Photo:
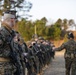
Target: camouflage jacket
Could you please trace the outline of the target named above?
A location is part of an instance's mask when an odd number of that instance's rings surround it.
[[[11,40],[12,36],[11,32],[13,31],[11,29],[10,31],[5,27],[4,26],[0,28],[0,57],[5,57],[5,58],[9,57],[10,53],[10,48],[9,44]]]
[[[64,49],[65,49],[65,53],[64,57],[71,57],[71,54],[76,54],[76,42],[72,39],[64,43],[59,47],[54,50],[59,51],[60,51]]]

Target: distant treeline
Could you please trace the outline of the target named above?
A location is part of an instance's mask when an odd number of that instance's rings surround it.
[[[75,26],[76,25],[73,19],[67,20],[68,19],[63,19],[63,20],[59,18],[54,24],[52,24],[46,25],[47,21],[47,20],[44,16],[42,19],[34,21],[35,22],[29,21],[25,20],[27,19],[23,19],[20,21],[18,21],[16,26],[15,29],[18,30],[24,39],[26,41],[31,40],[33,35],[36,34],[39,36],[41,36],[45,38],[46,39],[51,40],[49,39],[53,40],[57,40],[62,39],[64,38],[66,33],[67,33],[67,30],[69,26],[74,25]]]

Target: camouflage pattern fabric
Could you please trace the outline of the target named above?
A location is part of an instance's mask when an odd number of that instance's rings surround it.
[[[14,75],[15,70],[16,72],[16,67],[9,62],[0,62],[0,75]]]
[[[59,47],[54,50],[60,51],[64,49],[65,49],[65,54],[64,55],[65,61],[66,75],[70,75],[70,71],[71,71],[71,75],[76,75],[76,42],[72,39],[68,41],[69,42],[64,43]]]
[[[12,37],[12,34],[10,34],[12,32],[12,30],[9,31],[6,27],[1,27],[1,29],[0,29],[0,40],[1,42],[0,42],[0,75],[14,75],[15,70],[16,71],[16,68],[12,62],[10,57],[11,50],[9,45],[9,43]],[[1,60],[1,57],[3,60]],[[7,60],[7,59],[9,59]],[[8,61],[9,60],[9,61]]]

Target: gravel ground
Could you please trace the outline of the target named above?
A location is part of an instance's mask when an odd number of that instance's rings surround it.
[[[64,55],[64,51],[59,51],[61,52],[56,52],[55,57],[56,58],[52,60],[52,61],[46,69],[44,70],[43,75],[65,75],[65,66]]]

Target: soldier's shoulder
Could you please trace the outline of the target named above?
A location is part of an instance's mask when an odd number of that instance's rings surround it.
[[[76,40],[73,41],[76,43]]]
[[[65,42],[62,44],[65,45],[69,44],[69,41]]]
[[[0,33],[4,30],[3,27],[0,27]]]
[[[66,44],[73,44],[71,43],[76,44],[76,41],[74,40],[70,40],[65,43]]]
[[[0,27],[0,34],[4,35],[8,32],[7,31],[4,27]]]
[[[0,27],[0,31],[5,31],[6,29],[4,27]]]

